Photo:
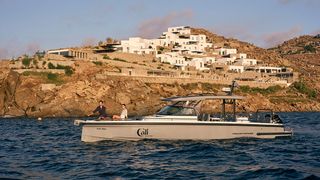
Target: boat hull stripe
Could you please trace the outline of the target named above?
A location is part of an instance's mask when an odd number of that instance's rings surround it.
[[[258,136],[267,135],[292,135],[292,132],[260,132],[262,133],[257,133]]]

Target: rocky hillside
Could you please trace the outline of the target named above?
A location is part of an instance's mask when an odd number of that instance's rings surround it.
[[[214,45],[217,46],[224,47],[235,48],[241,53],[246,53],[248,56],[248,58],[253,58],[262,60],[266,63],[270,64],[279,65],[290,66],[289,62],[285,58],[281,57],[279,53],[273,51],[269,51],[263,48],[258,47],[250,43],[245,42],[237,40],[237,39],[230,38],[226,38],[223,36],[221,36],[202,28],[193,28],[192,31],[193,34],[205,34],[207,37],[209,41],[214,42]]]
[[[267,51],[271,51],[277,53],[283,58],[287,59],[290,63],[292,68],[296,71],[300,73],[301,79],[306,82],[308,86],[312,87],[320,94],[320,86],[319,82],[320,78],[320,34],[315,36],[306,35],[294,38],[284,42],[284,43],[277,46],[278,47],[271,48]]]
[[[306,54],[319,54],[320,52],[320,34],[315,36],[306,35],[297,37],[286,41],[276,47],[269,49],[272,50],[278,53],[283,56],[286,55]]]

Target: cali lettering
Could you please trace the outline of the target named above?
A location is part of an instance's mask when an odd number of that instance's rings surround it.
[[[140,137],[147,136],[149,134],[148,129],[143,128],[139,128],[137,131],[137,135]]]

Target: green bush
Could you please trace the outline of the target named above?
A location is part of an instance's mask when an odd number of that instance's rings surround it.
[[[295,82],[293,85],[294,88],[299,92],[305,94],[310,98],[316,98],[317,96],[317,92],[314,90],[308,87],[304,82],[300,81],[299,82]]]
[[[51,69],[55,69],[56,68],[50,61],[48,64],[48,68]]]
[[[67,67],[62,65],[58,64],[57,64],[56,68],[54,69],[65,69]]]
[[[267,88],[261,88],[255,87],[251,88],[248,86],[240,86],[240,88],[239,88],[241,92],[246,93],[257,93],[264,94],[264,95],[276,93],[278,91],[282,89],[282,87],[278,85],[274,86],[271,86]]]
[[[94,65],[102,66],[102,62],[98,61],[92,61],[92,63],[96,64]]]
[[[36,65],[38,64],[38,61],[35,59],[33,59],[33,64]]]
[[[311,45],[308,45],[304,46],[304,51],[307,52],[315,53],[316,51],[316,49]]]
[[[249,93],[251,89],[250,87],[246,85],[247,86],[240,86],[239,90],[244,93]]]
[[[52,81],[56,81],[58,79],[58,75],[53,73],[48,73],[47,76],[48,79]]]
[[[104,59],[111,59],[108,55],[104,55],[103,58]]]
[[[29,67],[31,60],[32,59],[28,57],[24,57],[22,60],[22,64],[26,67]]]
[[[213,91],[211,90],[215,89],[216,85],[208,83],[202,83],[202,86],[204,90],[209,91]]]
[[[65,72],[65,73],[67,76],[71,76],[74,72],[73,69],[69,66],[65,66],[65,70],[64,68]]]
[[[126,60],[119,58],[115,58],[113,60],[117,61],[128,62]]]
[[[73,73],[74,72],[71,66],[66,66],[58,64],[56,65],[58,66],[54,66],[51,62],[49,63],[48,64],[48,68],[51,69],[64,69],[65,73],[67,76],[71,76]]]

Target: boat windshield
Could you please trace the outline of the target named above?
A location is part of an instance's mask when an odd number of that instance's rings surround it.
[[[195,109],[191,107],[175,106],[166,106],[160,110],[157,114],[158,115],[173,115],[184,116],[182,115],[189,116],[195,116],[197,115]]]

